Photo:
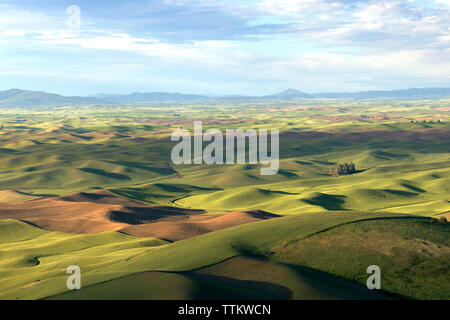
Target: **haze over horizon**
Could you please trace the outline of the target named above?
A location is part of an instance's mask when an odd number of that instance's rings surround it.
[[[377,90],[389,90],[430,87],[450,87],[450,2],[444,0],[416,1],[277,0],[213,1],[196,0],[110,1],[5,0],[0,6],[0,89],[5,90],[13,88],[43,91],[66,95],[86,96],[100,93],[167,92],[218,95],[266,95],[292,88],[308,93]],[[76,4],[81,10],[80,29],[69,28],[67,7]]]
[[[0,93],[6,92],[17,91],[21,93],[32,92],[54,95],[60,95],[66,97],[84,97],[88,98],[91,97],[102,98],[110,96],[125,96],[137,94],[155,94],[159,93],[166,94],[174,94],[199,96],[215,98],[228,97],[240,97],[238,96],[253,98],[283,95],[295,95],[304,94],[313,96],[323,94],[345,94],[370,93],[374,93],[378,92],[382,93],[395,92],[401,92],[417,90],[419,91],[430,90],[441,90],[450,91],[450,87],[444,87],[440,88],[436,87],[418,87],[416,88],[403,88],[384,90],[380,89],[364,90],[353,90],[331,91],[327,92],[323,91],[313,92],[307,92],[301,89],[289,88],[275,92],[271,91],[260,95],[240,94],[231,92],[227,94],[201,93],[183,92],[174,91],[169,89],[166,90],[156,91],[149,89],[148,90],[136,91],[136,90],[123,93],[113,92],[99,92],[87,95],[79,94],[81,95],[71,94],[63,94],[50,90],[33,90],[25,88],[0,88]]]

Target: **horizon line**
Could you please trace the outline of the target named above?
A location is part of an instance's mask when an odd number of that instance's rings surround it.
[[[58,93],[45,90],[27,89],[13,88],[1,90],[0,91],[1,92],[17,90],[24,91],[39,92],[58,95],[65,97],[78,97],[97,98],[96,95],[115,95],[124,96],[139,93],[143,94],[152,93],[178,94],[203,96],[212,98],[217,97],[221,97],[238,96],[255,98],[274,95],[285,92],[290,90],[294,90],[308,95],[329,94],[347,93],[352,94],[358,93],[373,92],[384,92],[403,91],[416,89],[420,90],[427,89],[450,89],[450,85],[449,87],[410,87],[398,89],[372,89],[368,90],[348,91],[334,91],[308,92],[293,88],[289,88],[279,91],[261,95],[250,95],[231,93],[218,95],[220,94],[192,93],[188,92],[172,91],[134,91],[126,93],[104,92],[99,92],[91,94],[78,95],[66,94]]]

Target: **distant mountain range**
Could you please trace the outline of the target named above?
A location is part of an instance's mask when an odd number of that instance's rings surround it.
[[[4,91],[0,91],[0,107],[38,107],[46,106],[50,107],[76,105],[135,104],[165,102],[185,102],[256,101],[318,99],[345,99],[364,100],[387,99],[411,99],[434,98],[446,98],[450,97],[450,88],[412,88],[411,89],[384,91],[339,92],[331,93],[322,93],[310,94],[294,89],[289,89],[275,94],[263,96],[244,96],[236,95],[212,97],[203,95],[159,92],[155,92],[141,93],[137,92],[129,94],[98,94],[94,96],[87,97],[75,96],[65,96],[38,91],[34,91],[15,89]]]
[[[101,103],[101,101],[95,98],[87,97],[77,97],[75,96],[69,97],[38,91],[34,91],[15,89],[4,91],[0,91],[0,107],[26,107],[49,106],[60,106],[73,105],[92,104]]]
[[[361,100],[384,99],[410,99],[433,98],[443,98],[450,97],[450,88],[410,88],[410,89],[382,91],[381,90],[375,91],[345,92],[324,93],[310,94],[293,89],[289,89],[276,94],[265,96],[262,98],[289,99],[296,99],[300,98],[309,99],[325,98],[332,99],[348,99]]]
[[[135,103],[158,102],[171,102],[194,101],[198,101],[208,99],[210,99],[210,97],[199,95],[191,94],[173,93],[159,92],[155,92],[143,93],[135,92],[127,95],[119,94],[98,94],[94,96],[94,97],[103,101],[107,103]]]

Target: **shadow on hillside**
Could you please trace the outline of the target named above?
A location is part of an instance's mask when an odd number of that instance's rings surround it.
[[[404,187],[411,190],[412,191],[419,193],[423,193],[427,192],[425,190],[418,187],[416,187],[406,183],[402,183],[404,184],[400,184]]]
[[[309,199],[302,199],[301,201],[311,205],[319,206],[327,210],[347,210],[341,206],[345,204],[345,200],[346,196],[342,195],[341,195],[320,194],[316,196]]]
[[[106,160],[104,161],[113,164],[120,165],[126,167],[139,169],[165,175],[175,174],[176,172],[173,168],[169,167],[163,167],[153,166],[149,164],[145,164],[137,162],[123,161],[118,161]]]
[[[292,291],[284,286],[263,281],[242,280],[223,276],[200,274],[192,272],[182,274],[187,278],[195,282],[194,288],[192,288],[191,299],[198,300],[287,300],[292,298]]]
[[[108,213],[108,218],[112,221],[130,224],[134,225],[154,222],[158,220],[166,218],[174,220],[187,219],[190,215],[194,215],[203,214],[207,212],[203,210],[195,210],[187,209],[165,206],[153,206],[151,207],[127,207],[123,208],[128,211],[117,211],[113,210]]]
[[[391,194],[401,196],[416,196],[419,194],[415,193],[406,191],[390,189],[381,189],[384,191]]]
[[[393,297],[393,295],[388,295],[380,291],[372,291],[365,287],[355,283],[349,280],[338,277],[325,272],[310,268],[285,262],[277,261],[281,265],[287,267],[296,272],[301,279],[310,286],[317,290],[326,299],[353,300],[387,300],[398,299],[401,297]]]
[[[78,168],[78,170],[85,172],[94,174],[99,175],[105,177],[122,180],[131,180],[131,177],[130,177],[126,175],[115,173],[104,171],[106,170],[91,168]]]

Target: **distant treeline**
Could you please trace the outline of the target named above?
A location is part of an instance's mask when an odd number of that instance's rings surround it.
[[[355,165],[351,162],[352,163],[337,164],[331,167],[330,167],[329,171],[332,175],[336,176],[352,174],[352,173],[356,172]]]

